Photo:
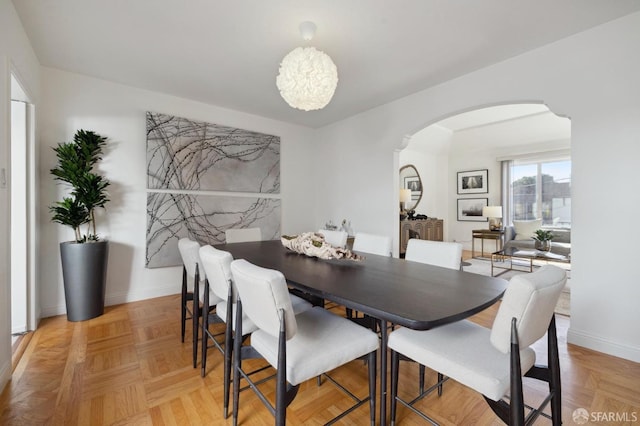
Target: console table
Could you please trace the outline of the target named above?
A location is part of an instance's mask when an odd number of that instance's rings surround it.
[[[414,232],[417,238],[426,240],[437,241],[443,241],[443,220],[434,218],[430,219],[408,220],[400,220],[400,254],[404,254],[409,240]]]
[[[481,257],[484,257],[484,240],[494,240],[496,245],[495,252],[502,250],[504,241],[504,235],[505,233],[503,229],[498,230],[482,229],[472,230],[472,257],[475,258],[476,257],[475,250],[475,239],[481,239]]]

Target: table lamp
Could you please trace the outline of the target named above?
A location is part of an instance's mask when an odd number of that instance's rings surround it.
[[[400,205],[400,214],[402,219],[406,218],[407,214],[405,209],[407,204],[412,201],[411,200],[411,190],[409,189],[400,189],[399,195]]]
[[[489,218],[489,230],[500,230],[502,227],[502,206],[484,206],[482,212],[482,216]]]

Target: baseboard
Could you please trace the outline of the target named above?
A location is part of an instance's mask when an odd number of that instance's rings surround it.
[[[567,333],[567,342],[573,344],[628,360],[635,362],[640,362],[640,348],[624,345],[593,335],[574,330],[570,327]]]
[[[141,291],[119,292],[120,293],[107,294],[105,300],[105,306],[115,305],[154,298],[177,294],[179,290],[174,283]],[[42,318],[66,314],[66,307],[64,304],[55,306],[43,307],[41,308]]]

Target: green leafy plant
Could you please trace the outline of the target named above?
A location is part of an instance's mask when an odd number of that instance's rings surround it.
[[[104,208],[109,199],[106,190],[110,182],[94,171],[94,167],[102,158],[102,150],[106,143],[106,137],[101,136],[92,131],[87,131],[80,129],[75,134],[72,142],[64,142],[53,148],[56,154],[58,162],[57,166],[49,171],[55,179],[71,186],[70,194],[50,207],[53,222],[69,226],[74,230],[76,242],[80,243],[99,240],[96,230],[95,209]],[[87,224],[86,233],[81,232],[82,224]]]
[[[544,241],[551,241],[554,237],[552,231],[539,229],[534,232],[534,237],[533,237],[535,240],[543,242]]]

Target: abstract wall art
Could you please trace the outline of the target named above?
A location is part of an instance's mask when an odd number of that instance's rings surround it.
[[[266,198],[201,195],[182,194],[161,192],[149,192],[147,196],[147,242],[146,267],[151,268],[182,265],[182,263],[177,247],[178,238],[188,237],[197,241],[201,244],[220,244],[225,242],[225,230],[231,228],[260,227],[265,240],[280,238],[281,204],[280,199]]]
[[[275,136],[158,113],[147,112],[147,172],[149,189],[167,189],[269,193],[279,193],[280,183],[280,138]]]
[[[225,230],[233,228],[259,227],[264,240],[279,238],[281,217],[280,182],[280,137],[216,124],[202,122],[160,113],[146,112],[147,136],[147,195],[146,266],[150,268],[176,266],[182,263],[177,247],[178,240],[184,236],[198,241],[201,245],[225,243]]]

